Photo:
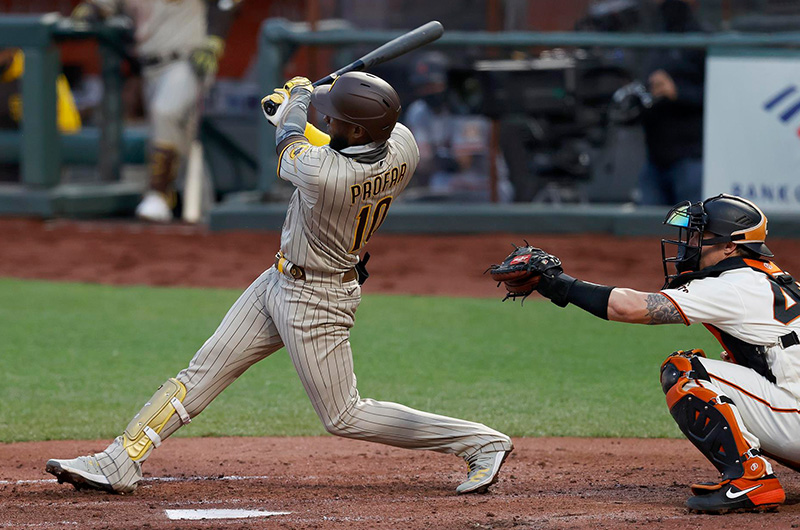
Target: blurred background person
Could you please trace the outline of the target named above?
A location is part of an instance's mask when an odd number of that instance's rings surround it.
[[[460,92],[450,81],[451,62],[445,54],[436,51],[425,53],[413,64],[409,82],[414,98],[406,112],[405,121],[417,140],[420,152],[420,161],[416,176],[417,198],[439,200],[485,201],[489,199],[490,133],[490,120],[471,109]],[[512,192],[506,176],[505,166],[502,159],[495,162],[500,164],[500,196],[505,201],[510,200]]]
[[[135,25],[136,55],[141,68],[144,85],[143,99],[151,130],[148,189],[136,210],[136,215],[146,221],[171,222],[177,201],[175,183],[180,167],[198,128],[200,104],[215,75],[225,47],[225,39],[241,0],[87,0],[76,7],[71,16],[76,20],[90,22],[98,21],[113,15],[123,14],[132,17]]]
[[[437,175],[441,178],[458,171],[459,167],[452,150],[455,127],[454,117],[465,110],[450,100],[448,89],[448,74],[449,60],[445,54],[438,52],[428,52],[421,56],[413,65],[409,81],[415,98],[409,106],[406,112],[405,122],[414,135],[419,146],[420,160],[416,176],[416,186],[429,186],[432,179]]]
[[[639,175],[638,203],[644,205],[670,205],[687,200],[695,202],[701,200],[702,186],[703,105],[705,75],[705,50],[660,48],[652,51],[645,60],[644,67],[645,76],[653,101],[651,106],[643,111],[642,116],[647,152],[647,160]],[[691,0],[661,0],[659,4],[659,30],[676,33],[701,31],[701,26],[693,14]]]

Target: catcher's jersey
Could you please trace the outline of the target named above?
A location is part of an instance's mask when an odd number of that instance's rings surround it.
[[[203,44],[207,28],[206,16],[207,12],[206,0],[93,0],[98,5],[110,12],[123,12],[134,18],[137,54],[141,56],[161,56],[176,52],[186,53]]]
[[[758,353],[763,356],[776,384],[790,391],[794,395],[800,397],[800,344],[784,348],[779,340],[793,331],[800,335],[800,301],[785,288],[781,288],[762,273],[748,267],[729,270],[717,276],[693,280],[680,287],[660,291],[675,304],[687,325],[700,322],[709,325],[747,344],[763,347]]]
[[[305,141],[289,144],[280,155],[277,176],[290,182],[297,188],[291,198],[281,236],[281,250],[289,261],[308,269],[328,273],[346,272],[358,262],[358,253],[383,222],[393,202],[406,187],[418,164],[419,152],[414,137],[407,127],[398,122],[387,142],[388,150],[384,158],[371,163],[362,163],[327,146],[315,147]],[[344,150],[347,154],[356,155],[366,146],[354,146]]]

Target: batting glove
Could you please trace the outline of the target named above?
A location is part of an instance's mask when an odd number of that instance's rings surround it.
[[[289,92],[283,88],[277,88],[273,93],[264,97],[261,101],[262,111],[267,120],[273,125],[277,127],[284,114],[287,106],[282,104],[289,99]],[[267,111],[267,107],[268,103],[276,111],[271,116]]]
[[[295,89],[301,90],[299,89],[305,90],[309,92],[313,91],[313,87],[311,82],[308,78],[301,76],[297,76],[287,81],[283,88],[289,93],[290,93]]]
[[[224,52],[225,44],[223,39],[214,35],[209,35],[206,39],[204,45],[193,50],[190,55],[189,60],[192,67],[196,75],[201,79],[212,77],[218,72],[219,60]]]

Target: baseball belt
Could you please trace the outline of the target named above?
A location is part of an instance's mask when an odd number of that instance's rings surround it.
[[[174,51],[163,55],[149,55],[140,57],[138,61],[142,67],[152,67],[171,62],[174,62],[182,59],[184,55],[177,51]]]
[[[294,264],[283,256],[282,252],[279,251],[275,257],[275,266],[278,271],[296,280],[306,280],[306,273],[303,267]],[[357,279],[357,274],[355,269],[351,269],[343,274],[342,281],[346,283]]]

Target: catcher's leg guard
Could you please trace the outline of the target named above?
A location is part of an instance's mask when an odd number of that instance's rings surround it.
[[[723,479],[718,483],[694,484],[691,488],[694,496],[687,501],[687,506],[694,511],[713,513],[720,513],[728,511],[772,509],[785,500],[785,494],[768,461],[746,440],[739,427],[736,410],[732,400],[709,387],[710,378],[698,357],[702,352],[693,350],[689,352],[675,352],[661,366],[661,381],[671,413],[683,433],[720,472]]]
[[[752,448],[741,433],[734,410],[733,402],[727,396],[719,395],[713,390],[702,385],[703,380],[710,382],[710,378],[695,353],[691,351],[672,354],[661,366],[661,382],[671,414],[684,434],[722,474],[724,479],[734,479],[744,476],[745,470],[742,463]]]
[[[185,386],[175,378],[171,378],[162,384],[153,396],[136,415],[126,428],[123,434],[123,444],[128,454],[133,461],[139,461],[146,457],[152,446],[158,447],[161,443],[160,433],[170,418],[177,413],[182,423],[186,424],[191,421],[190,417],[182,404],[187,392]]]

